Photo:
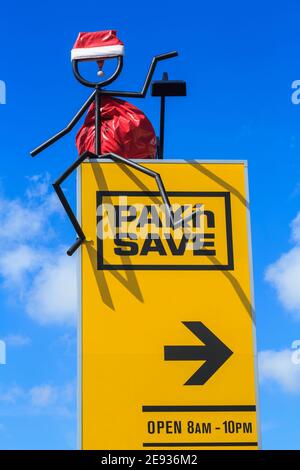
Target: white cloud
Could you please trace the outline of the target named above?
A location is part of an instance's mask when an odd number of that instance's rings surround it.
[[[279,300],[288,311],[294,312],[296,318],[300,319],[300,247],[295,247],[288,252],[282,255],[275,263],[268,267],[265,278],[269,282],[275,287]]]
[[[55,251],[46,250],[37,248],[35,249],[26,245],[20,245],[15,251],[4,254],[0,262],[0,272],[5,282],[4,286],[9,290],[19,294],[19,299],[22,304],[26,313],[32,318],[42,324],[65,323],[74,324],[76,319],[76,258],[66,256],[66,249],[63,247]]]
[[[3,248],[3,243],[8,244],[8,249],[17,244],[32,242],[39,244],[40,240],[49,239],[53,233],[51,225],[52,217],[56,215],[61,215],[63,211],[61,204],[52,189],[49,182],[49,174],[44,177],[40,176],[31,178],[23,198],[9,199],[2,195],[0,197],[0,229],[1,251]],[[38,178],[37,182],[34,178]]]
[[[18,334],[10,334],[3,338],[4,341],[7,346],[14,347],[21,347],[29,345],[31,342],[30,338],[29,337]]]
[[[41,201],[40,196],[35,199],[31,196],[30,200],[29,198],[10,200],[3,198],[0,199],[0,238],[4,243],[21,242],[37,240],[37,237],[48,237],[51,233],[51,227],[49,223],[51,216],[61,213],[61,208],[55,194],[46,193]]]
[[[292,238],[296,243],[300,243],[300,212],[299,212],[291,224],[292,234]]]
[[[293,352],[287,348],[279,351],[271,350],[267,350],[260,352],[258,357],[259,371],[259,378],[262,383],[267,383],[271,385],[277,385],[286,392],[294,394],[300,393],[300,364],[293,363],[292,358]]]
[[[60,386],[47,384],[41,384],[27,389],[14,385],[6,388],[0,387],[0,411],[2,415],[19,414],[45,414],[71,416],[74,412],[75,406],[76,390],[73,383],[69,383]]]
[[[7,404],[15,404],[18,399],[23,396],[23,391],[20,387],[16,386],[11,387],[4,390],[0,387],[0,403],[3,402]]]
[[[48,193],[50,184],[50,180],[51,178],[49,173],[44,173],[46,174],[36,175],[26,178],[33,184],[30,184],[26,191],[26,196],[30,199],[32,199],[41,198],[49,194]]]
[[[75,323],[76,301],[76,262],[75,257],[68,257],[65,252],[65,248],[61,248],[56,251],[52,251],[38,248],[35,249],[27,245],[21,245],[14,251],[5,253],[0,260],[0,273],[4,281],[4,286],[15,294],[18,293],[20,302],[24,305],[24,310],[35,320],[41,324],[66,323]]]
[[[294,246],[291,250],[281,255],[279,259],[268,267],[265,274],[265,278],[276,290],[279,300],[287,311],[291,312],[297,320],[300,320],[300,211],[291,224],[291,236]]]
[[[24,394],[23,406],[27,407],[27,412],[37,413],[47,413],[59,415],[70,415],[74,412],[76,393],[76,389],[72,383],[68,383],[62,386],[58,386],[47,384],[42,384],[31,388],[27,391]]]
[[[29,185],[22,199],[10,200],[4,197],[0,197],[0,275],[2,279],[2,286],[10,295],[17,296],[19,304],[24,306],[24,310],[33,319],[41,324],[68,323],[75,323],[76,301],[76,274],[75,257],[69,258],[65,253],[65,247],[58,247],[50,248],[55,236],[53,227],[55,216],[61,215],[62,209],[57,197],[50,189],[50,177],[47,173],[45,176],[37,175],[28,179]]]
[[[42,253],[37,249],[30,246],[21,244],[14,249],[3,253],[0,259],[0,272],[3,278],[8,285],[17,284],[24,284],[26,276],[39,268],[45,260],[47,253]]]
[[[69,331],[58,337],[55,343],[57,345],[62,345],[64,348],[64,350],[71,350],[73,351],[76,346],[77,340],[76,334],[72,333]]]
[[[63,254],[57,255],[52,263],[50,262],[46,263],[37,274],[33,281],[32,286],[27,295],[26,308],[31,317],[35,319],[40,323],[44,324],[57,323],[74,323],[75,319],[76,305],[76,262],[75,258],[69,257],[63,251]]]
[[[42,386],[37,386],[32,388],[29,392],[31,403],[34,407],[46,407],[52,405],[57,399],[57,391],[55,387],[48,385],[40,385]]]

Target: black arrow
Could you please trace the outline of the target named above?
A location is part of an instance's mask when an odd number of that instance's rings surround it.
[[[164,346],[164,359],[167,361],[187,361],[204,360],[206,361],[188,380],[184,385],[204,385],[209,379],[227,360],[233,353],[222,341],[218,338],[201,322],[182,322],[198,339],[205,344],[202,346]]]

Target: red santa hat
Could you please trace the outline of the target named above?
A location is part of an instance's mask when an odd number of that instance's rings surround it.
[[[116,36],[116,30],[105,30],[107,31],[91,32],[80,32],[71,51],[71,60],[79,59],[82,60],[97,59],[107,57],[115,57],[124,55],[124,44]]]

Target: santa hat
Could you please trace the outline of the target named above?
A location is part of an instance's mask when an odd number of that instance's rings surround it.
[[[71,60],[79,59],[82,60],[95,59],[107,57],[115,57],[124,55],[124,44],[116,36],[116,30],[105,30],[107,31],[91,32],[81,32],[78,36],[71,52]]]

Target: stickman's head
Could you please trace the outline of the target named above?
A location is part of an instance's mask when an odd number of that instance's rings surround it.
[[[121,72],[123,64],[124,46],[123,42],[117,38],[115,30],[106,30],[108,31],[90,32],[81,32],[78,36],[71,52],[71,57],[74,75],[83,85],[90,87],[103,87],[113,82]],[[97,76],[105,75],[103,69],[105,65],[105,61],[112,58],[117,58],[117,67],[110,77],[101,82],[89,81],[82,76],[79,71],[79,63],[86,61],[93,61],[97,63],[99,68]]]

